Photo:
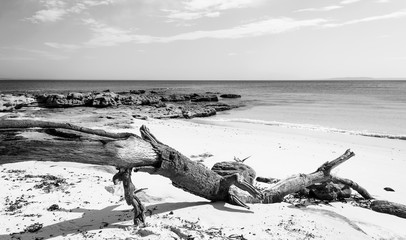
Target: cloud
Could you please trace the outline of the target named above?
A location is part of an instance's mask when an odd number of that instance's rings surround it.
[[[123,29],[102,23],[90,18],[83,20],[84,25],[88,26],[94,35],[87,41],[79,44],[68,44],[52,42],[46,42],[43,44],[53,48],[69,50],[76,50],[82,48],[94,48],[99,47],[114,46],[126,43],[146,44],[153,43],[168,43],[178,41],[189,41],[203,39],[235,39],[252,37],[256,37],[275,34],[280,34],[305,28],[328,28],[339,27],[354,24],[390,19],[396,19],[406,17],[406,9],[399,11],[383,15],[367,17],[343,22],[334,22],[321,18],[302,20],[284,17],[280,18],[270,18],[236,26],[231,28],[212,30],[187,32],[170,36],[154,36],[137,34],[137,31]]]
[[[329,23],[324,25],[324,27],[340,27],[342,26],[355,24],[369,22],[381,20],[394,19],[396,19],[406,17],[406,9],[403,9],[403,10],[387,14],[383,15],[369,17],[358,19],[348,21],[340,23]]]
[[[32,17],[31,17],[27,19],[34,23],[45,22],[55,22],[62,19],[65,14],[66,16],[67,12],[65,10],[61,9],[55,9],[49,9],[37,11]]]
[[[360,1],[362,0],[344,0],[340,2],[340,4],[347,5],[348,4],[352,4]]]
[[[169,13],[167,16],[167,18],[171,19],[167,22],[171,22],[176,19],[179,20],[193,20],[198,19],[204,17],[216,17],[220,16],[220,12],[184,12],[176,10],[163,10],[169,12]]]
[[[322,19],[300,20],[296,20],[289,18],[272,18],[270,19],[264,20],[242,25],[233,28],[207,31],[198,31],[180,34],[173,36],[161,38],[158,39],[158,42],[170,42],[182,40],[194,40],[206,38],[221,39],[235,39],[249,37],[256,37],[265,35],[278,34],[290,31],[297,30],[301,28],[308,27],[312,27],[319,26],[327,20]]]
[[[189,1],[185,1],[184,4],[186,9],[192,11],[199,11],[211,9],[216,10],[223,10],[239,8],[243,8],[247,7],[256,6],[262,2],[261,0],[191,0]]]
[[[89,26],[91,30],[94,34],[93,38],[88,41],[83,45],[87,47],[110,46],[114,46],[123,43],[133,42],[142,43],[152,42],[156,38],[146,35],[138,35],[129,30],[125,30],[118,28],[109,26],[105,24],[99,22],[93,19],[83,19],[84,23]]]
[[[308,8],[300,9],[293,12],[323,12],[330,11],[343,8],[346,5],[352,4],[358,2],[362,0],[343,0],[339,2],[339,5],[334,5],[317,8]]]
[[[316,12],[329,11],[342,8],[342,6],[336,5],[331,5],[333,6],[329,6],[318,8],[308,8],[296,10],[293,12]]]
[[[43,9],[36,11],[33,16],[25,19],[33,23],[50,22],[56,22],[63,19],[66,16],[70,14],[78,14],[92,7],[103,5],[109,5],[114,3],[118,0],[78,0],[74,1],[68,0],[40,0],[39,3]]]
[[[288,18],[272,18],[263,20],[237,26],[233,28],[207,31],[198,31],[188,32],[176,35],[165,37],[145,35],[141,35],[129,30],[125,30],[107,25],[99,22],[93,19],[83,19],[83,23],[89,27],[93,33],[93,35],[91,39],[81,44],[64,44],[52,42],[47,42],[43,44],[53,48],[69,50],[74,50],[82,48],[92,48],[99,47],[114,46],[125,43],[136,43],[140,44],[157,43],[168,43],[178,41],[188,41],[208,38],[215,39],[236,39],[240,38],[264,36],[265,35],[280,34],[285,32],[292,31],[307,27],[315,27],[320,26],[327,21],[323,19],[297,20]]]
[[[52,42],[45,42],[44,44],[47,46],[58,49],[73,50],[75,50],[81,48],[81,46],[73,44],[63,44]]]
[[[219,17],[223,11],[232,9],[245,8],[259,6],[265,0],[190,0],[181,2],[181,9],[172,10],[170,9],[163,9],[162,11],[170,13],[165,17],[169,18],[169,22],[180,20],[193,20],[206,17]]]

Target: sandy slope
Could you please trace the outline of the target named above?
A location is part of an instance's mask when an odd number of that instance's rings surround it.
[[[148,227],[141,229],[132,227],[132,213],[121,197],[121,188],[112,186],[111,179],[115,168],[103,168],[80,164],[40,162],[26,162],[0,166],[0,186],[4,189],[0,193],[0,239],[11,239],[10,233],[19,233],[34,223],[40,223],[44,226],[36,233],[23,233],[12,235],[24,239],[34,239],[40,237],[47,239],[173,239],[190,236],[196,239],[395,239],[406,239],[406,219],[378,213],[344,203],[322,204],[299,208],[285,203],[266,205],[251,205],[250,211],[222,203],[211,203],[204,199],[194,196],[172,186],[169,180],[159,176],[138,173],[132,176],[137,188],[149,188],[142,195],[142,199],[152,215],[147,217]],[[252,156],[246,163],[257,170],[257,175],[283,178],[292,174],[312,172],[325,161],[331,160],[342,154],[347,148],[351,148],[357,155],[334,171],[337,175],[353,179],[368,189],[376,198],[389,200],[406,204],[406,175],[402,174],[406,166],[406,143],[401,141],[300,130],[242,124],[225,126],[208,125],[182,121],[134,120],[131,128],[124,131],[136,131],[143,124],[147,125],[159,140],[175,148],[187,156],[209,153],[213,155],[202,162],[210,168],[217,161],[233,160],[234,155],[241,158]],[[35,175],[51,174],[66,179],[66,183],[48,193],[33,187],[42,181],[41,177],[24,179],[28,174]],[[22,207],[13,212],[5,212],[11,202],[22,197]],[[46,210],[53,204],[57,204],[61,209],[53,211]],[[396,192],[384,192],[383,187],[392,187]]]

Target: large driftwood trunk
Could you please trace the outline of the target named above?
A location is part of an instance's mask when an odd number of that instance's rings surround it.
[[[194,194],[213,201],[225,201],[230,203],[247,207],[239,198],[237,191],[231,191],[230,187],[235,186],[249,193],[252,198],[242,197],[250,202],[260,202],[267,203],[280,202],[285,195],[296,192],[305,187],[329,179],[331,170],[354,155],[351,151],[347,151],[344,155],[333,161],[325,163],[313,173],[296,175],[284,180],[261,194],[238,174],[223,177],[200,164],[191,160],[174,149],[158,141],[144,125],[141,129],[142,139],[134,134],[126,133],[114,134],[99,130],[94,130],[69,124],[27,120],[17,121],[13,120],[2,120],[0,124],[0,129],[9,129],[3,138],[0,147],[1,163],[6,163],[33,160],[40,161],[64,161],[88,163],[102,165],[109,165],[121,168],[136,168],[141,171],[162,175],[171,179],[174,185]],[[66,129],[75,131],[76,135],[58,130],[26,133],[14,129],[38,127],[49,129]],[[89,138],[86,134],[92,134],[102,137],[102,139]]]
[[[391,202],[382,200],[376,200],[371,203],[371,209],[378,212],[385,213],[393,215],[404,218],[406,218],[406,207],[405,205]]]
[[[120,170],[112,179],[116,183],[121,180],[124,185],[126,202],[134,207],[135,215],[134,223],[144,222],[143,207],[141,203],[134,193],[134,186],[131,180],[131,172],[133,168],[152,174],[157,174],[171,179],[173,185],[191,193],[213,201],[222,201],[248,208],[245,202],[256,203],[273,203],[282,201],[283,197],[316,183],[332,180],[331,170],[355,155],[348,149],[343,155],[332,161],[325,163],[312,173],[295,175],[283,180],[261,192],[249,183],[239,174],[235,174],[228,176],[221,176],[202,165],[191,160],[174,149],[158,141],[145,126],[141,127],[141,137],[131,133],[109,133],[102,130],[96,130],[63,123],[28,120],[0,120],[0,164],[27,161],[63,161],[115,166]]]

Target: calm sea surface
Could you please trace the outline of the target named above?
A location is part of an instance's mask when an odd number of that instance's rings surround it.
[[[207,92],[234,93],[241,94],[246,107],[219,114],[210,120],[224,122],[230,121],[279,126],[293,128],[305,128],[322,131],[332,131],[402,138],[406,138],[406,81],[51,81],[29,80],[24,81],[2,80],[0,84],[0,92],[27,91],[90,91],[94,90],[99,91],[109,89],[113,91],[128,91],[132,89],[164,89],[178,93],[187,92]],[[224,100],[224,102],[231,102],[234,100]]]

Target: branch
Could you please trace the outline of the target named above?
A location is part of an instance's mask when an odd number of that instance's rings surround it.
[[[93,129],[79,126],[68,123],[63,123],[44,121],[34,120],[30,120],[0,120],[0,129],[31,128],[56,128],[67,129],[84,133],[86,133],[106,137],[116,139],[126,139],[132,137],[140,139],[140,137],[135,134],[126,132],[122,133],[115,133],[107,132],[103,130],[99,129]]]
[[[371,209],[378,212],[394,215],[402,218],[406,218],[406,207],[405,205],[391,202],[382,200],[376,200],[371,203]]]
[[[281,202],[286,195],[300,191],[302,189],[311,185],[329,180],[331,177],[330,173],[332,169],[343,163],[355,155],[349,148],[345,153],[336,159],[332,161],[325,163],[317,169],[314,173],[306,174],[301,174],[295,175],[280,181],[270,188],[264,191],[264,198],[263,203],[270,203]]]
[[[358,192],[363,198],[367,200],[369,199],[373,199],[373,198],[366,189],[362,187],[355,182],[349,179],[346,179],[335,176],[332,176],[332,181],[336,183],[340,183],[348,186]]]

